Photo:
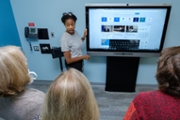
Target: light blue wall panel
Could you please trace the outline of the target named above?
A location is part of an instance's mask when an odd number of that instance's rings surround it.
[[[172,4],[172,9],[168,28],[164,47],[174,46],[180,44],[179,35],[180,21],[179,23],[180,17],[180,11],[179,7],[180,1],[174,0],[142,0],[88,0],[56,0],[11,0],[11,3],[16,22],[22,46],[28,59],[29,68],[37,72],[40,80],[53,80],[60,72],[59,63],[58,59],[52,59],[52,56],[49,54],[41,54],[41,52],[30,51],[28,43],[24,36],[23,31],[28,22],[34,22],[36,26],[40,28],[45,26],[49,31],[49,36],[52,31],[54,33],[54,37],[50,36],[50,40],[46,40],[36,41],[32,42],[32,46],[37,46],[41,43],[50,43],[51,47],[56,46],[60,46],[60,38],[62,34],[65,30],[64,26],[61,22],[61,17],[63,12],[67,12],[72,11],[76,15],[78,19],[76,25],[76,29],[80,35],[83,35],[83,31],[85,27],[85,4],[88,3],[148,3],[157,4],[168,3]],[[84,72],[90,82],[95,83],[101,83],[105,84],[106,80],[106,57],[91,57],[90,61],[85,61]],[[153,58],[141,58],[140,61],[137,79],[137,84],[157,84],[155,77],[156,69],[157,65],[156,64],[157,57]],[[84,42],[83,51],[86,54],[86,47]]]

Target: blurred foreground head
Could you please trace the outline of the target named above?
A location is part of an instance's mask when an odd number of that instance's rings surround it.
[[[179,97],[180,97],[180,47],[178,46],[174,47],[172,47],[166,48],[162,51],[160,57],[158,61],[158,64],[156,76],[159,86],[159,90],[172,96]]]
[[[53,82],[49,88],[47,92],[43,110],[42,115],[42,120],[99,120],[100,112],[99,114],[99,109],[94,95],[90,84],[86,77],[80,72],[77,70],[72,68],[60,74]]]
[[[25,89],[26,85],[30,82],[30,77],[28,74],[27,60],[20,48],[16,46],[7,46],[3,47],[0,47],[0,96],[5,96],[16,95],[20,92]]]

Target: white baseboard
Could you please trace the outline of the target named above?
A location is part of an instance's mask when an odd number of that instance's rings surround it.
[[[31,84],[50,84],[54,81],[49,80],[36,80]],[[152,84],[136,84],[136,87],[158,87],[158,85]],[[107,83],[102,83],[92,82],[89,84],[94,85],[98,85],[105,86],[106,84]]]

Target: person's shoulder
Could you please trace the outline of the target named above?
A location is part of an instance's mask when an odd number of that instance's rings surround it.
[[[67,32],[63,32],[61,38],[63,38],[69,35]]]
[[[30,91],[36,93],[41,93],[46,94],[44,92],[34,88],[28,88],[25,90]]]
[[[145,100],[150,98],[151,97],[152,97],[159,93],[157,90],[152,90],[154,91],[141,92],[135,96],[134,101],[145,101]]]
[[[37,110],[39,112],[40,107],[41,107],[45,97],[45,93],[37,89],[33,88],[27,88],[25,94],[21,97],[21,101],[25,103],[23,104],[27,104],[28,107],[29,105],[29,110]]]
[[[45,94],[44,92],[34,88],[27,88],[25,91],[26,96],[35,96],[40,98],[44,98]]]
[[[65,32],[64,32],[61,37],[60,41],[63,42],[67,41],[67,38],[68,40],[71,36],[69,33]]]

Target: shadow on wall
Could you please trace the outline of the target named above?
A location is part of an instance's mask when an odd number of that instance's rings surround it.
[[[157,59],[158,61],[159,57],[150,57],[152,58],[146,57],[148,58],[140,58],[140,63],[143,65],[156,65],[157,63]]]
[[[106,62],[106,57],[102,57],[101,55],[101,57],[97,56],[93,57],[95,56],[91,56],[89,62],[92,63],[97,63],[95,64],[100,63],[101,63],[101,64]]]

